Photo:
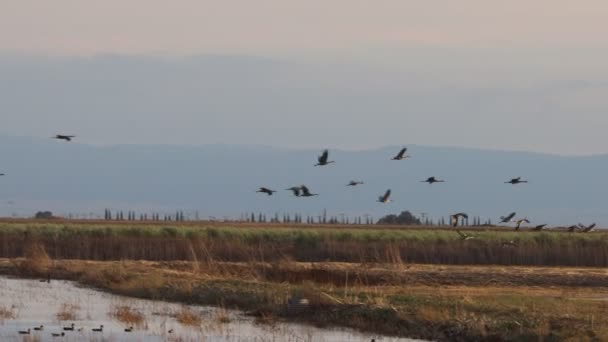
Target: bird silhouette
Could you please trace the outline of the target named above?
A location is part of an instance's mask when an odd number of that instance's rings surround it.
[[[355,186],[364,184],[364,182],[362,181],[358,181],[352,180],[346,185],[349,186]]]
[[[425,182],[429,184],[437,183],[441,183],[446,181],[438,179],[437,178],[433,176],[428,178],[425,180],[420,182]]]
[[[41,331],[45,328],[43,327],[45,326],[41,325],[37,327],[34,327],[34,330],[37,331]]]
[[[530,221],[526,218],[522,219],[520,219],[516,221],[516,225],[515,230],[519,230],[520,226],[524,223],[528,223],[529,225]]]
[[[540,224],[542,225],[538,225],[533,228],[534,231],[540,231],[544,229],[547,225],[548,224]]]
[[[285,190],[292,191],[294,195],[294,196],[299,197],[300,195],[301,189],[300,187],[296,187],[294,186],[295,187],[291,187]]]
[[[576,225],[572,225],[568,227],[567,228],[568,232],[573,232],[580,229],[580,227]]]
[[[475,239],[475,237],[471,235],[464,233],[459,230],[456,230],[456,231],[459,235],[462,240],[466,240]]]
[[[0,176],[5,176],[5,174],[4,173],[0,173]]]
[[[410,156],[405,154],[407,150],[407,148],[402,148],[397,155],[392,158],[392,160],[403,160],[407,158],[410,158]]]
[[[583,233],[585,233],[592,232],[596,226],[596,223],[594,223],[588,226],[582,225],[584,224],[579,223],[579,225],[578,225]]]
[[[92,331],[95,332],[102,332],[104,327],[103,325],[99,325],[101,326],[98,328],[93,328]]]
[[[22,335],[29,335],[31,331],[32,330],[28,328],[26,331],[19,331],[18,333]]]
[[[501,216],[500,219],[501,219],[500,223],[507,223],[511,221],[516,215],[516,214],[517,213],[513,212],[506,216]]]
[[[132,332],[134,328],[132,327],[134,326],[130,326],[130,327],[124,329],[125,332]]]
[[[64,135],[58,134],[54,137],[52,138],[59,140],[64,140],[68,142],[69,142],[74,138],[77,136],[73,135]]]
[[[63,327],[63,330],[66,331],[74,331],[75,325],[73,322],[69,327]]]
[[[327,165],[331,163],[334,163],[334,161],[328,161],[329,153],[329,152],[326,148],[318,158],[318,163],[314,166],[322,166]]]
[[[261,193],[265,193],[270,196],[274,194],[273,193],[277,192],[276,191],[268,189],[269,188],[264,187],[260,187],[258,191],[255,192]]]
[[[453,227],[457,227],[459,222],[460,217],[461,218],[468,219],[468,215],[465,213],[455,213],[457,214],[450,215],[451,224]]]
[[[65,333],[63,332],[59,333],[52,333],[51,335],[54,337],[61,337],[65,336]]]
[[[318,196],[318,194],[311,193],[308,188],[307,186],[303,185],[301,187],[300,185],[301,195],[303,197],[309,197]]]
[[[381,196],[378,198],[378,202],[384,203],[388,203],[392,201],[390,199],[391,191],[389,188],[385,193],[385,194]]]
[[[506,184],[510,184],[514,185],[522,183],[528,183],[528,181],[526,180],[521,180],[522,177],[515,177],[517,178],[513,178],[509,181],[504,183]]]

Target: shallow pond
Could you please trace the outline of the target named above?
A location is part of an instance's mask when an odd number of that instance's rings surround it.
[[[189,306],[158,301],[144,300],[114,295],[78,286],[73,282],[53,280],[49,283],[38,281],[0,277],[0,341],[207,341],[372,341],[414,341],[407,339],[401,339],[365,334],[345,329],[322,329],[311,326],[291,323],[257,324],[253,318],[245,316],[241,312],[201,306]],[[73,323],[75,327],[74,331],[63,331],[63,327],[69,327]],[[103,331],[97,332],[91,330],[103,324]],[[64,332],[65,336],[55,337],[51,334]],[[32,328],[44,325],[42,331],[36,331]],[[18,332],[30,330],[30,335],[23,335]],[[125,328],[133,326],[133,332],[125,332]],[[200,321],[192,321],[192,317],[201,317]]]

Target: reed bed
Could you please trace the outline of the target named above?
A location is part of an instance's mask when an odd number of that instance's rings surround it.
[[[479,229],[467,231],[476,238],[462,241],[456,232],[446,228],[406,229],[378,228],[369,225],[365,228],[289,227],[258,226],[254,227],[171,225],[150,224],[146,225],[66,223],[0,223],[0,258],[18,258],[32,253],[32,245],[40,245],[51,259],[73,259],[106,261],[127,259],[134,260],[167,261],[175,260],[196,261],[203,263],[214,261],[235,262],[274,262],[287,260],[302,262],[319,262],[323,261],[369,263],[406,263],[462,265],[578,266],[608,267],[608,232],[602,231],[588,234],[553,231],[538,232],[489,229]],[[503,243],[514,241],[515,246]]]

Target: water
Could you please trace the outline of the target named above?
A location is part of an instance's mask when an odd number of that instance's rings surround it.
[[[0,315],[3,308],[15,316],[0,320],[0,341],[206,341],[229,342],[288,341],[292,342],[311,341],[369,341],[373,338],[377,341],[415,341],[408,339],[399,339],[361,333],[346,329],[322,329],[306,325],[289,323],[263,324],[256,324],[253,318],[245,316],[241,312],[201,306],[186,305],[118,296],[78,286],[74,282],[52,280],[50,284],[36,280],[29,280],[0,277]],[[130,325],[118,320],[113,314],[118,306],[127,306],[144,314],[144,321],[130,333],[123,330]],[[199,314],[202,318],[202,324],[195,326],[183,325],[176,320],[175,315],[186,309]],[[57,315],[65,305],[74,306],[75,320],[60,321]],[[64,326],[68,326],[75,323],[76,331],[65,331],[64,337],[53,337],[51,333],[61,333]],[[31,328],[31,335],[21,335],[17,332]],[[95,328],[104,325],[103,332],[93,332],[91,328]],[[44,325],[43,331],[34,331],[32,327]],[[229,322],[221,323],[219,317],[227,317]]]

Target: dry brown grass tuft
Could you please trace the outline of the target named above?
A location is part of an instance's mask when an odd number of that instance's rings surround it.
[[[145,321],[145,315],[138,310],[126,305],[117,305],[112,308],[111,315],[119,321],[130,325],[141,326]]]
[[[52,261],[46,252],[44,245],[36,242],[32,242],[25,245],[24,252],[25,260],[19,264],[20,271],[24,274],[31,275],[37,275],[49,272],[52,266]]]
[[[200,326],[202,322],[202,319],[199,314],[198,314],[189,308],[187,307],[182,307],[180,311],[177,313],[175,317],[178,322],[183,325],[190,326]]]
[[[57,319],[60,321],[72,321],[77,320],[78,314],[77,316],[79,309],[80,311],[80,306],[79,306],[75,304],[70,304],[64,303],[59,310],[56,315]]]
[[[0,306],[0,320],[12,319],[16,319],[17,318],[17,314],[15,309],[14,307],[10,307]]]

